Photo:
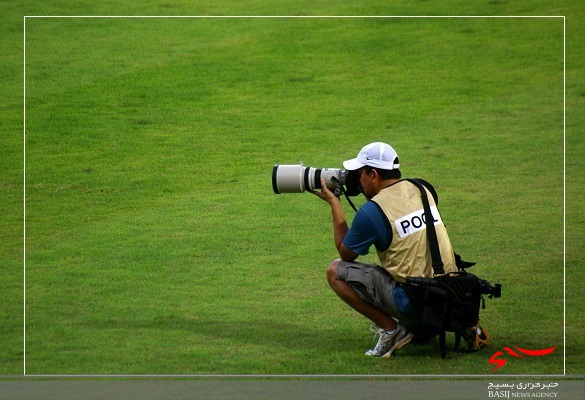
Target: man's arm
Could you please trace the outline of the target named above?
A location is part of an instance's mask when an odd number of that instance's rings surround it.
[[[325,201],[327,201],[331,207],[334,231],[334,242],[341,259],[345,261],[352,261],[357,258],[358,254],[349,249],[343,244],[343,240],[349,229],[347,223],[341,204],[340,199],[333,194],[326,186],[324,179],[321,180],[322,192],[312,192]]]
[[[333,204],[330,202],[332,213],[333,222],[334,228],[334,239],[335,245],[339,253],[341,259],[345,261],[353,261],[359,256],[343,244],[343,240],[349,229],[346,220],[340,201],[337,197]]]

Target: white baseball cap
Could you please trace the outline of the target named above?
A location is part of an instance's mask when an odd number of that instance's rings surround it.
[[[390,145],[380,142],[374,142],[363,147],[356,158],[349,160],[343,162],[343,166],[348,170],[356,170],[366,166],[368,166],[385,170],[394,170],[399,168],[399,159],[397,153]]]

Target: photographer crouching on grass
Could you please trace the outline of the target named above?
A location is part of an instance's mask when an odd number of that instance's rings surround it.
[[[357,212],[349,229],[339,198],[321,180],[321,191],[312,192],[331,206],[334,229],[334,241],[340,257],[332,262],[327,270],[327,279],[334,292],[351,307],[366,317],[378,326],[379,339],[375,347],[365,355],[376,357],[388,357],[409,343],[414,336],[409,327],[415,327],[420,318],[407,294],[406,277],[434,277],[423,214],[423,205],[419,188],[407,180],[401,180],[398,155],[389,144],[377,142],[363,147],[356,158],[344,162],[343,166],[349,171],[357,171],[363,193],[368,200]],[[437,208],[434,190],[428,183],[421,180],[427,190],[445,273],[457,271],[453,249]],[[376,248],[381,266],[355,261],[359,255],[366,255],[373,244]]]

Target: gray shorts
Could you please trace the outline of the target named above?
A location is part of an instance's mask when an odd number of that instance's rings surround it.
[[[403,315],[395,303],[393,293],[398,284],[386,270],[374,264],[368,264],[356,261],[348,262],[340,260],[337,267],[337,275],[339,279],[347,283],[351,286],[361,299],[373,305],[387,314],[401,321],[408,321],[411,319]]]

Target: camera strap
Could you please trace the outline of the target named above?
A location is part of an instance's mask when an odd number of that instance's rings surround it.
[[[422,200],[425,217],[425,221],[430,250],[431,254],[432,264],[435,276],[444,275],[444,265],[441,256],[435,227],[433,221],[434,220],[428,199],[427,193],[423,185],[417,179],[405,179],[418,187],[421,193],[421,200]]]
[[[342,188],[342,192],[350,205],[357,214],[357,210],[355,206],[343,188],[343,185]]]
[[[353,203],[350,199],[345,190],[344,187],[336,177],[332,177],[332,181],[333,180],[339,184],[340,189],[343,194],[354,211],[357,213],[357,209]]]

